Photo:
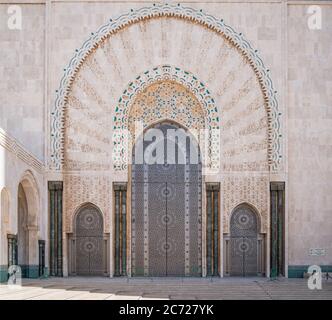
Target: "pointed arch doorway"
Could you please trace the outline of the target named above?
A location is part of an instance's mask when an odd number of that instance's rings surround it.
[[[73,245],[74,253],[74,274],[81,276],[98,276],[105,275],[105,258],[106,248],[104,238],[104,223],[102,214],[97,207],[89,203],[84,205],[76,214],[74,228],[74,247]]]
[[[230,276],[258,276],[260,268],[259,263],[262,259],[259,239],[259,222],[256,214],[250,206],[243,204],[236,208],[232,214],[230,222],[231,235],[230,240],[231,255],[230,256]]]
[[[132,276],[201,276],[202,270],[201,239],[201,208],[202,173],[199,148],[193,137],[176,123],[165,121],[148,128],[141,138],[137,140],[133,150],[131,173],[131,208],[132,222],[131,226]]]

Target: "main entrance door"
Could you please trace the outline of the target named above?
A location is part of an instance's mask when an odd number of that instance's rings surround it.
[[[137,276],[201,276],[201,167],[198,147],[184,130],[171,123],[162,123],[146,131],[143,138],[138,140],[134,149],[132,171],[132,200],[131,204],[132,220],[132,275]],[[163,153],[158,163],[150,163],[151,157],[159,158],[157,153]],[[171,139],[172,132],[177,134],[178,138]],[[138,152],[143,152],[144,157],[141,163],[142,158]],[[174,162],[171,155],[174,150]],[[160,129],[159,133],[154,129]],[[155,130],[151,134],[150,130]]]

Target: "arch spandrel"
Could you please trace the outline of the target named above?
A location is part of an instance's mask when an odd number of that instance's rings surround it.
[[[138,9],[109,22],[92,35],[77,52],[66,69],[58,92],[55,106],[52,112],[51,159],[51,165],[54,169],[61,170],[64,160],[74,164],[68,169],[82,168],[91,169],[88,153],[99,153],[101,161],[92,165],[102,170],[109,169],[105,163],[110,155],[104,150],[111,136],[103,136],[100,131],[88,131],[84,133],[87,137],[93,136],[94,142],[86,143],[87,138],[80,139],[80,141],[66,137],[65,120],[71,121],[65,115],[66,103],[70,114],[71,106],[74,100],[90,106],[90,112],[97,112],[97,108],[107,111],[115,107],[123,89],[123,82],[136,80],[139,67],[152,70],[151,63],[162,65],[166,63],[182,66],[182,70],[190,70],[198,76],[208,87],[213,88],[215,103],[219,108],[219,117],[223,116],[222,109],[227,102],[226,97],[230,103],[225,110],[229,110],[247,103],[242,110],[244,114],[251,112],[255,113],[256,104],[260,107],[256,108],[265,111],[265,118],[259,119],[259,115],[249,116],[248,119],[255,118],[254,123],[249,123],[247,128],[238,128],[240,138],[243,133],[250,135],[260,130],[268,136],[267,143],[258,145],[248,139],[242,147],[239,141],[238,150],[229,150],[228,154],[233,155],[242,149],[249,153],[248,158],[253,158],[247,163],[241,164],[244,156],[238,156],[236,166],[226,166],[225,171],[261,170],[270,169],[274,171],[280,169],[281,159],[281,145],[280,124],[277,100],[269,74],[258,54],[244,38],[242,34],[238,34],[221,20],[198,10],[176,5],[158,4],[150,7]],[[192,44],[189,32],[184,37],[177,49],[171,42],[161,51],[162,55],[159,60],[150,53],[149,48],[153,46],[143,33],[137,36],[143,37],[147,48],[146,52],[139,53],[141,62],[140,66],[132,66],[137,59],[126,59],[127,65],[122,61],[116,60],[117,56],[105,54],[110,50],[105,50],[104,44],[109,43],[121,32],[121,36],[130,49],[134,47],[127,42],[136,37],[127,37],[125,28],[144,23],[145,30],[150,27],[149,21],[168,19],[162,30],[166,35],[168,26],[174,24],[181,24],[185,20],[188,26],[186,30],[204,30],[204,37],[208,32],[216,34],[212,37],[205,37],[206,41],[215,41],[215,36],[221,37],[220,45],[213,60],[209,59],[207,67],[205,65],[209,43],[195,51],[196,60],[181,53],[193,53]],[[68,149],[66,156],[63,145],[66,138],[73,150]],[[250,92],[260,93],[261,98],[258,102],[255,96],[250,96]],[[234,55],[243,57],[237,63],[232,60]],[[252,155],[254,150],[261,150],[258,158]],[[254,161],[261,161],[263,165],[252,165]],[[85,65],[85,61],[89,61],[89,57],[94,57],[90,61],[89,65]],[[103,85],[95,85],[104,78]],[[239,71],[239,67],[244,66],[245,72]],[[73,128],[75,135],[80,128]],[[73,89],[76,100],[71,97]],[[234,114],[234,118],[240,116],[239,112]],[[103,58],[99,60],[99,56],[104,54]],[[80,92],[84,92],[84,100]],[[95,115],[99,119],[103,118],[99,115]],[[92,107],[91,101],[96,101]],[[107,60],[108,66],[103,65]],[[254,78],[250,78],[250,71]],[[217,87],[210,84],[217,83]],[[82,122],[86,121],[82,115]],[[93,130],[97,127],[92,124]],[[113,82],[117,84],[112,88]],[[157,44],[162,40],[157,39]],[[105,85],[105,79],[109,80]]]

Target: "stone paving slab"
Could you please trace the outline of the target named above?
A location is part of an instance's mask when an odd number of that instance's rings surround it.
[[[85,292],[75,296],[67,299],[70,300],[104,300],[112,296],[112,294],[99,293]]]
[[[134,300],[157,299],[190,299],[194,300],[199,299],[215,299],[228,300],[233,299],[250,300],[255,299],[264,300],[268,299],[283,300],[291,299],[312,300],[320,299],[327,300],[332,300],[332,281],[323,281],[323,290],[308,290],[306,279],[284,279],[272,280],[265,278],[100,278],[92,277],[87,278],[79,277],[71,277],[67,278],[29,279],[23,279],[23,286],[18,289],[11,289],[4,285],[0,285],[0,300],[4,299],[53,300],[102,300],[106,299],[111,300]]]
[[[138,300],[142,297],[141,296],[129,295],[113,295],[105,299],[108,300]]]
[[[29,300],[65,300],[70,298],[74,298],[74,297],[79,295],[81,293],[79,292],[70,291],[62,290],[54,290],[50,291],[48,290],[43,294],[26,299]]]

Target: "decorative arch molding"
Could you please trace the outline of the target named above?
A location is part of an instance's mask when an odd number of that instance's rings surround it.
[[[206,114],[207,125],[211,128],[219,129],[219,116],[218,109],[212,96],[203,83],[198,80],[198,78],[188,71],[181,70],[180,68],[168,65],[162,65],[164,66],[159,66],[141,73],[136,79],[127,86],[120,98],[115,111],[114,124],[114,129],[123,129],[128,121],[128,114],[132,102],[140,91],[141,92],[149,85],[157,81],[172,80],[181,84],[191,91],[199,101]]]
[[[137,97],[141,93],[151,85],[171,81],[181,85],[189,91],[198,102],[203,114],[203,124],[197,125],[182,123],[189,131],[192,127],[198,130],[206,129],[211,143],[208,148],[207,163],[210,169],[218,169],[220,162],[220,147],[219,138],[220,126],[219,111],[210,92],[198,78],[190,72],[182,70],[180,68],[168,65],[163,65],[141,73],[137,78],[128,85],[121,96],[115,109],[115,114],[113,120],[113,127],[114,133],[113,137],[114,151],[113,157],[115,170],[125,170],[127,166],[124,160],[130,153],[127,149],[126,140],[123,134],[127,132],[132,134],[129,123],[130,113]],[[186,119],[193,119],[193,110],[177,110],[177,113],[186,112]],[[158,104],[155,107],[158,115],[162,116],[164,107]],[[143,130],[152,124],[145,121],[146,116],[143,115]],[[174,119],[155,119],[159,121],[165,120],[178,121],[174,116]]]
[[[26,196],[28,208],[28,217],[29,223],[31,227],[35,227],[38,231],[39,229],[39,223],[40,215],[39,217],[40,202],[39,204],[40,198],[40,193],[37,181],[34,175],[31,170],[26,170],[21,177],[19,183],[22,187]]]
[[[218,19],[211,15],[205,13],[201,10],[185,7],[179,4],[153,4],[153,6],[145,7],[136,10],[132,9],[129,13],[124,14],[102,26],[95,32],[91,34],[90,38],[85,42],[80,49],[76,49],[76,53],[64,70],[64,74],[61,80],[59,89],[56,92],[56,101],[51,113],[51,152],[50,167],[56,170],[61,170],[63,162],[64,122],[64,110],[65,106],[71,86],[80,67],[84,62],[88,55],[96,49],[99,45],[113,34],[132,24],[148,19],[164,17],[173,17],[188,20],[210,29],[215,32],[220,34],[239,50],[240,53],[246,58],[253,69],[259,81],[263,94],[268,117],[268,124],[269,144],[268,159],[271,171],[278,171],[282,159],[281,150],[280,118],[281,114],[278,109],[278,104],[275,91],[268,70],[257,52],[244,37],[242,33],[238,33],[232,28],[224,23],[223,19]]]
[[[229,234],[230,232],[230,218],[235,209],[242,204],[248,204],[258,215],[260,223],[260,233],[267,233],[269,229],[269,223],[270,219],[269,214],[269,194],[268,190],[269,180],[269,176],[263,176],[240,177],[241,176],[225,177],[221,183],[223,214],[223,232]]]
[[[251,203],[247,201],[243,202],[241,202],[236,205],[232,210],[229,216],[229,226],[233,215],[238,209],[243,208],[247,208],[251,210],[255,215],[257,220],[257,228],[258,226],[257,232],[260,233],[261,233],[263,229],[262,222],[263,218],[260,213],[258,209]]]
[[[89,207],[95,209],[100,215],[102,219],[103,223],[103,232],[105,232],[105,215],[101,208],[96,204],[92,202],[88,201],[87,202],[81,203],[81,204],[77,206],[72,215],[71,220],[71,229],[74,233],[76,230],[76,223],[77,217],[82,210]]]

